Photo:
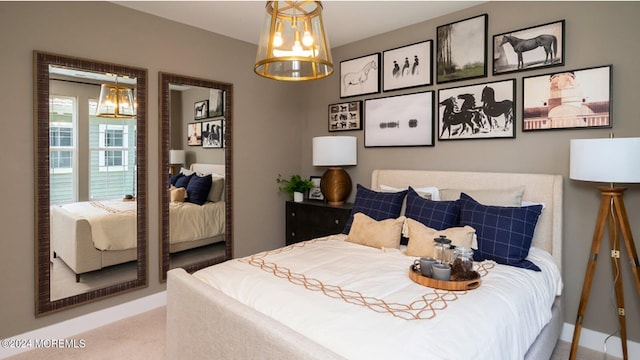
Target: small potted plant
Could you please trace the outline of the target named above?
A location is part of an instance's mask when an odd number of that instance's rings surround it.
[[[289,180],[285,179],[279,174],[276,182],[280,185],[279,188],[280,191],[288,193],[292,197],[295,202],[299,202],[303,201],[304,193],[310,190],[314,185],[311,180],[305,180],[300,177],[300,175],[292,175]]]

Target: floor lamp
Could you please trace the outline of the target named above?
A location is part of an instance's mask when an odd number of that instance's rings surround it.
[[[630,260],[637,290],[640,296],[640,267],[636,250],[623,200],[624,187],[616,187],[613,183],[640,183],[640,138],[603,138],[601,139],[577,139],[571,140],[570,149],[570,178],[575,180],[610,183],[610,187],[600,187],[601,201],[596,223],[579,305],[570,352],[570,360],[574,360],[576,356],[582,325],[604,231],[608,223],[611,254],[611,261],[614,272],[620,268],[620,248],[619,237],[621,233]],[[628,360],[626,325],[622,282],[620,276],[614,276],[618,318],[622,344],[623,358]]]

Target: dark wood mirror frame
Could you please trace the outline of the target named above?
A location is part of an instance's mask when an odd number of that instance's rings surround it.
[[[159,176],[161,180],[160,189],[160,232],[161,236],[160,257],[160,281],[165,282],[167,278],[167,272],[170,268],[169,238],[170,234],[169,217],[169,196],[167,190],[169,186],[169,156],[170,134],[170,85],[184,85],[223,90],[225,91],[224,123],[225,159],[225,190],[225,255],[191,264],[182,268],[191,273],[200,269],[232,258],[232,245],[233,241],[232,224],[233,215],[232,211],[233,193],[232,140],[233,136],[233,85],[226,83],[167,73],[159,72],[159,103],[160,131],[159,152],[161,156],[160,172]]]
[[[34,189],[35,221],[35,306],[35,315],[39,316],[59,311],[77,305],[148,286],[147,249],[147,138],[147,70],[44,52],[34,51],[34,161],[35,185]],[[49,65],[53,65],[95,72],[116,74],[136,78],[137,104],[137,138],[136,142],[137,176],[137,274],[136,279],[56,300],[51,301],[50,236],[49,129],[49,78]]]

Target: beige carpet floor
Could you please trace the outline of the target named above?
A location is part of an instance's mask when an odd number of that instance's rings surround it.
[[[84,340],[86,347],[79,349],[38,349],[23,353],[10,358],[10,360],[46,360],[50,359],[63,360],[110,360],[114,359],[135,360],[148,360],[165,359],[166,315],[166,306],[113,323],[73,337],[77,341]],[[605,357],[602,353],[586,349],[580,348],[577,355],[578,360],[620,360],[610,356]],[[568,360],[570,349],[570,344],[561,340],[556,347],[550,360]]]

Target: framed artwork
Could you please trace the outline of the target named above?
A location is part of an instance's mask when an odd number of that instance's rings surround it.
[[[565,20],[562,20],[554,22],[496,35],[493,36],[493,75],[505,73],[537,69],[547,67],[564,65],[564,46]]]
[[[201,128],[202,123],[201,122],[197,122],[195,123],[188,123],[187,126],[187,144],[190,146],[198,146],[202,145],[202,126]]]
[[[562,129],[606,128],[612,128],[611,113],[612,106],[611,101],[611,79],[612,65],[566,71],[551,74],[532,76],[523,78],[523,131]]]
[[[365,100],[365,147],[389,147],[412,146],[434,146],[433,91],[426,91],[417,93]]]
[[[487,65],[486,61],[487,55],[487,28],[488,14],[482,15],[437,27],[437,53],[436,57],[437,77],[437,82],[442,83],[483,77],[487,77]]]
[[[308,195],[308,199],[313,200],[318,200],[322,201],[324,200],[324,196],[321,191],[320,185],[321,181],[321,177],[319,176],[310,176],[310,181],[314,182],[313,183],[313,187],[309,190]]]
[[[515,138],[515,79],[478,84],[438,90],[438,140],[484,139],[491,138]]]
[[[225,94],[224,90],[216,89],[210,89],[208,104],[209,105],[208,116],[209,118],[220,117],[224,115],[224,104],[225,100],[224,96]]]
[[[380,58],[380,53],[377,53],[340,62],[340,98],[376,93],[380,92],[380,72],[379,68]]]
[[[388,91],[427,85],[432,85],[432,65],[431,61],[432,55],[432,40],[425,41],[385,51],[383,53],[383,91]]]
[[[223,137],[224,128],[222,119],[217,119],[215,120],[205,121],[201,123],[202,125],[202,144],[203,148],[223,148]]]
[[[194,103],[194,119],[197,120],[206,119],[208,116],[208,111],[209,105],[208,100],[203,100]]]
[[[362,101],[353,101],[344,103],[330,104],[328,107],[328,131],[330,132],[350,130],[362,130]]]

